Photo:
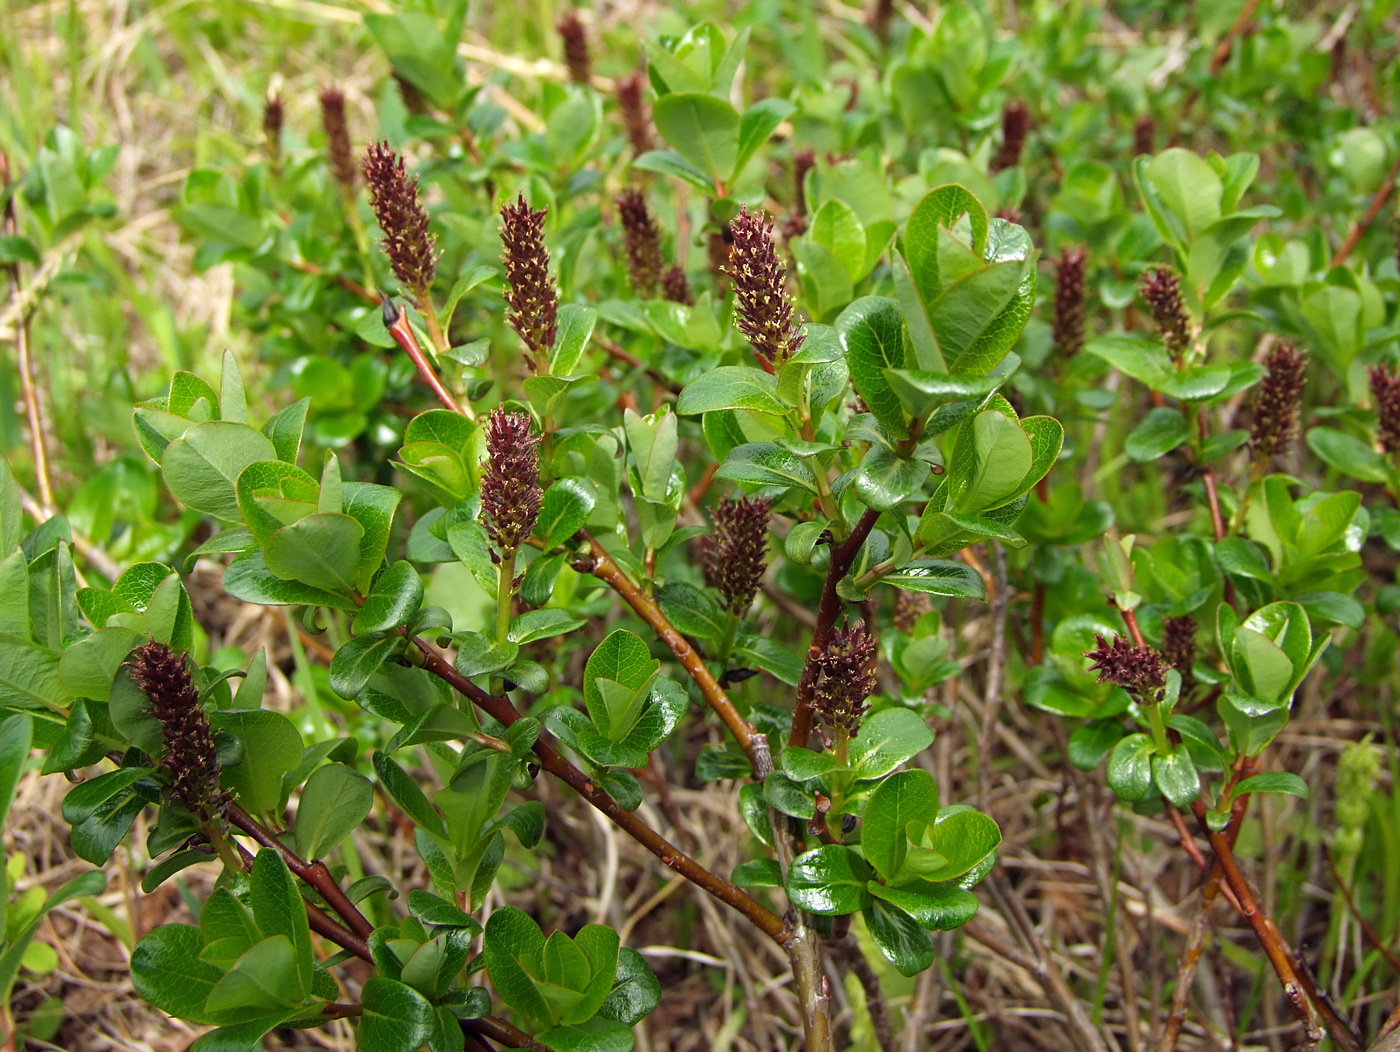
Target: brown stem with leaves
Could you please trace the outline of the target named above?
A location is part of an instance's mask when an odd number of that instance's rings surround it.
[[[655,600],[647,596],[606,553],[593,537],[585,533],[590,545],[590,553],[573,563],[576,570],[589,573],[608,584],[655,632],[698,686],[706,702],[719,717],[753,765],[754,759],[751,725],[741,716],[731,700],[695,650],[669,620]]]
[[[1367,211],[1349,234],[1346,240],[1333,257],[1329,265],[1336,268],[1345,261],[1378,215],[1393,191],[1397,180],[1400,176],[1400,157],[1397,157],[1372,199]]]
[[[299,272],[313,275],[333,281],[354,295],[368,302],[378,302],[379,298],[373,290],[345,276],[332,274],[319,265],[305,260],[292,259],[285,261],[286,265]]]
[[[825,652],[844,604],[837,593],[837,586],[849,570],[855,558],[881,514],[874,509],[867,509],[847,539],[832,548],[830,563],[819,603],[816,626],[798,686],[789,745],[806,747],[812,732],[812,707],[817,669],[817,658]]]
[[[1213,52],[1209,68],[1213,80],[1230,56],[1235,42],[1248,26],[1258,8],[1260,0],[1248,0]],[[1191,91],[1181,108],[1169,145],[1174,146],[1180,141],[1182,127],[1191,111],[1199,100],[1201,92],[1197,85]]]
[[[791,964],[800,1004],[807,1052],[831,1052],[832,1045],[830,1012],[830,1000],[821,966],[818,936],[809,923],[808,914],[794,908],[790,913],[791,937],[785,946]],[[779,863],[784,877],[789,871],[793,860],[806,844],[800,819],[780,813],[770,805],[768,813]],[[775,769],[766,734],[756,733],[752,735],[754,771],[760,784]]]
[[[642,360],[612,340],[596,331],[591,337],[591,341],[611,357],[633,368],[643,368],[645,374],[664,389],[673,394],[679,394],[682,386],[670,380],[654,369],[645,366]]]
[[[513,1048],[530,1049],[536,1052],[553,1052],[549,1048],[508,1022],[489,1016],[460,1021],[464,1032],[473,1037],[484,1037]],[[338,923],[310,902],[305,902],[309,928],[366,962],[374,963],[367,942]],[[288,859],[296,859],[295,855],[254,819],[235,804],[228,807],[238,813],[227,815],[231,821],[261,845],[277,851],[288,864],[288,868],[324,896],[321,884],[300,873]],[[354,1017],[362,1014],[362,1005],[327,1005],[326,1018]],[[240,844],[238,850],[245,870],[251,871],[254,855]],[[320,869],[329,881],[329,874],[322,862],[310,863],[310,870]],[[350,910],[358,916],[358,911],[351,905]]]
[[[624,809],[557,750],[547,736],[542,734],[533,747],[542,767],[568,785],[622,830],[662,861],[666,866],[742,914],[753,924],[781,946],[791,938],[791,929],[783,920],[733,883],[714,874],[668,841],[634,814]],[[422,667],[445,682],[507,727],[519,720],[521,715],[508,698],[491,695],[464,676],[432,646],[419,637],[411,640],[422,655]]]
[[[231,824],[244,832],[262,846],[277,851],[291,872],[315,890],[360,939],[367,939],[374,929],[374,925],[354,906],[334,879],[323,862],[304,860],[284,844],[252,816],[235,803],[228,803],[223,812]]]
[[[1320,1040],[1319,1016],[1340,1052],[1359,1052],[1360,1043],[1347,1024],[1323,998],[1309,998],[1310,984],[1300,974],[1293,955],[1271,917],[1264,911],[1252,886],[1239,867],[1228,835],[1211,829],[1204,802],[1197,798],[1192,807],[1199,825],[1215,853],[1225,884],[1232,890],[1239,902],[1241,914],[1250,925],[1275,972],[1293,1009],[1305,1026],[1310,1040]]]

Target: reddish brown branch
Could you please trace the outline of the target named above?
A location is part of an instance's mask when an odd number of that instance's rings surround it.
[[[1360,1052],[1360,1042],[1349,1026],[1324,998],[1310,998],[1308,994],[1310,985],[1300,974],[1293,955],[1271,917],[1264,911],[1252,886],[1239,867],[1229,837],[1210,828],[1205,803],[1197,798],[1192,807],[1202,830],[1214,851],[1225,882],[1234,893],[1239,902],[1241,914],[1250,925],[1283,987],[1286,998],[1306,1028],[1310,1040],[1320,1040],[1319,1016],[1340,1052]]]
[[[1226,534],[1226,527],[1220,505],[1217,483],[1213,470],[1209,467],[1202,467],[1201,475],[1205,490],[1214,536],[1217,542],[1224,539]]]
[[[333,878],[324,863],[319,861],[308,862],[291,850],[236,803],[229,803],[223,811],[230,823],[245,833],[262,846],[277,851],[292,873],[315,890],[361,940],[367,939],[374,929],[374,925],[354,906]]]
[[[309,261],[292,259],[287,261],[287,265],[300,272],[322,277],[334,282],[354,295],[370,303],[379,303],[379,298],[374,291],[347,277],[330,273],[320,266]]]
[[[1398,156],[1373,197],[1367,211],[1362,218],[1353,228],[1345,241],[1330,261],[1330,267],[1340,266],[1347,258],[1379,214],[1385,203],[1390,196],[1400,175],[1400,156]]]
[[[309,927],[318,934],[365,961],[372,963],[372,956],[366,940],[355,934],[310,902],[303,900]],[[234,842],[240,860],[245,870],[252,872],[254,857],[242,844]],[[258,825],[259,832],[273,843],[265,844],[259,836],[253,836],[260,844],[273,850],[278,850],[275,839]]]
[[[408,324],[406,313],[401,307],[396,307],[386,295],[383,300],[384,323],[392,338],[411,358],[423,379],[445,408],[462,415],[471,416],[457,401],[441,380]]]
[[[226,814],[230,821],[262,846],[277,851],[287,863],[290,870],[325,897],[317,870],[329,881],[331,876],[322,862],[308,864],[301,860],[237,804],[228,806]],[[548,1048],[508,1022],[489,1016],[461,1021],[461,1026],[469,1035],[485,1037],[512,1048],[530,1049],[536,1052],[553,1052]],[[313,904],[304,901],[309,927],[320,935],[363,960],[373,964],[373,958],[366,940],[346,929]],[[328,1018],[357,1017],[363,1012],[360,1004],[327,1004],[324,1014]],[[236,845],[244,868],[251,871],[254,855],[241,845]],[[346,901],[351,913],[363,920],[357,910]],[[308,872],[299,872],[296,862]],[[340,890],[332,883],[336,893]]]
[[[1209,69],[1212,77],[1217,75],[1229,57],[1236,39],[1242,34],[1257,10],[1260,0],[1248,0],[1214,52]]]
[[[35,381],[33,363],[33,350],[30,337],[30,317],[32,309],[22,308],[15,322],[16,362],[28,426],[31,450],[40,502],[47,508],[55,508],[55,502],[38,391]],[[0,230],[6,237],[18,237],[19,229],[15,208],[15,195],[10,195],[5,202]],[[22,290],[19,263],[14,261],[4,267],[9,279],[11,296],[18,308]],[[11,177],[8,155],[0,149],[0,190],[10,187]]]
[[[669,620],[655,600],[647,596],[606,553],[593,537],[585,533],[592,551],[574,564],[576,570],[590,573],[610,586],[653,630],[668,647],[699,688],[707,704],[717,714],[753,764],[752,728],[739,713],[731,700],[695,650]]]
[[[783,920],[737,886],[710,871],[668,841],[634,814],[622,808],[608,793],[604,792],[556,749],[547,735],[542,734],[535,744],[534,751],[542,767],[568,785],[621,829],[658,858],[669,868],[733,908],[781,946],[790,938],[790,928]],[[423,655],[422,666],[472,701],[483,710],[507,727],[522,717],[509,699],[491,695],[463,676],[434,647],[416,637],[412,642]]]
[[[679,394],[682,386],[668,379],[655,369],[646,366],[642,360],[629,352],[615,342],[599,333],[594,332],[591,340],[611,357],[633,368],[642,368],[647,376],[670,393]]]

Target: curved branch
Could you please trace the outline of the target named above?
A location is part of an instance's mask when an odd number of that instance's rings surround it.
[[[230,822],[264,847],[277,851],[291,872],[314,889],[339,916],[343,918],[353,932],[361,939],[367,939],[375,927],[350,901],[323,863],[319,861],[308,862],[291,850],[236,803],[228,803],[222,811]]]
[[[668,647],[699,688],[707,704],[719,716],[753,765],[755,760],[752,738],[753,728],[739,713],[731,700],[695,650],[669,620],[656,601],[645,594],[606,553],[592,536],[585,533],[591,549],[590,553],[574,563],[574,569],[589,573],[608,584],[656,633]]]
[[[533,747],[542,767],[568,785],[621,829],[677,873],[745,916],[753,924],[780,945],[786,944],[791,934],[790,928],[782,919],[734,884],[710,871],[672,844],[631,812],[624,809],[607,793],[598,787],[554,746],[543,732]],[[451,686],[504,725],[509,726],[520,719],[521,715],[508,698],[492,696],[463,675],[432,646],[416,636],[411,642],[423,655],[422,667]]]

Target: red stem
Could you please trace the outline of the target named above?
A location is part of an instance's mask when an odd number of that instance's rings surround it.
[[[665,865],[742,914],[753,924],[780,945],[789,941],[791,930],[782,919],[734,884],[710,871],[672,844],[631,812],[624,809],[607,793],[600,789],[554,747],[547,735],[542,734],[533,747],[542,767],[567,784],[626,833],[661,860]],[[520,719],[521,715],[508,698],[493,696],[456,671],[452,664],[423,639],[415,638],[411,641],[423,655],[422,667],[451,686],[504,725],[509,726]]]
[[[384,319],[387,330],[395,341],[411,358],[423,379],[444,407],[458,414],[467,415],[441,380],[408,324],[406,312],[402,307],[396,307],[386,295],[383,301]]]
[[[1352,230],[1346,240],[1331,260],[1330,266],[1335,267],[1341,265],[1359,242],[1364,233],[1374,221],[1392,192],[1400,172],[1400,158],[1398,156],[1374,196],[1366,213]]]
[[[228,803],[223,812],[230,822],[264,847],[277,851],[291,872],[314,889],[345,922],[360,939],[367,939],[375,927],[351,902],[333,878],[324,863],[319,861],[308,862],[296,854],[236,803]]]

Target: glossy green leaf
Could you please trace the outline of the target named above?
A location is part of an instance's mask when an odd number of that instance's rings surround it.
[[[934,735],[923,719],[910,709],[884,709],[865,720],[850,746],[851,765],[858,777],[880,777],[887,774],[909,758],[922,752],[934,742]]]
[[[153,929],[137,943],[131,957],[131,978],[136,991],[146,1002],[174,1017],[201,1023],[217,1022],[207,1016],[204,1005],[209,993],[223,976],[222,970],[199,959],[204,943],[199,928],[182,924],[168,924]]]
[[[671,622],[680,632],[698,639],[717,642],[724,639],[729,627],[729,616],[716,600],[707,592],[685,582],[669,582],[657,590],[656,597],[663,611]]]
[[[785,885],[788,897],[794,906],[821,915],[837,915],[853,913],[866,907],[872,900],[866,885],[873,875],[871,867],[852,849],[837,845],[825,845],[799,855],[793,861],[788,872]]]
[[[886,369],[900,370],[906,367],[903,331],[903,316],[897,300],[881,297],[863,297],[850,304],[837,318],[835,324],[845,350],[851,381],[872,413],[892,436],[903,438],[909,421],[899,397],[892,388],[885,374]]]
[[[319,588],[298,581],[286,580],[273,574],[268,568],[261,550],[253,549],[244,552],[233,560],[226,569],[223,576],[224,589],[234,598],[261,605],[314,605],[354,611],[356,605],[348,595]]]
[[[585,619],[576,617],[556,608],[526,611],[511,620],[507,635],[509,641],[520,645],[572,632],[586,624]]]
[[[931,868],[922,867],[919,874],[925,879],[934,882],[950,881],[962,877],[984,863],[1002,841],[1001,833],[995,821],[986,815],[960,805],[942,809],[933,826],[933,848],[944,860]]]
[[[913,821],[933,822],[936,818],[939,804],[939,794],[932,776],[922,770],[910,770],[893,774],[882,781],[868,799],[861,827],[861,844],[865,858],[885,881],[894,878],[902,868],[908,846],[906,827]]]
[[[293,987],[287,993],[295,1001],[304,997],[310,992],[314,959],[305,906],[297,884],[279,853],[264,847],[256,856],[250,876],[249,902],[257,925],[265,936],[283,936],[287,940],[292,964],[290,979]]]
[[[889,511],[915,498],[929,474],[929,465],[922,461],[900,457],[892,450],[877,446],[868,452],[855,471],[853,481],[854,491],[867,506],[879,511]]]
[[[242,746],[240,763],[223,768],[222,784],[233,790],[241,806],[253,814],[263,814],[276,808],[281,800],[283,775],[297,767],[303,755],[304,745],[300,734],[290,720],[280,713],[264,710],[233,710],[210,713],[210,720],[215,730],[232,734]]]
[[[2,828],[20,778],[23,773],[32,740],[30,717],[25,712],[9,715],[0,724],[0,828]]]
[[[980,575],[965,563],[939,560],[918,560],[880,578],[881,583],[908,591],[983,600],[986,596],[985,585]]]
[[[555,481],[545,492],[534,532],[541,538],[544,550],[549,550],[567,541],[587,523],[596,503],[593,489],[583,480],[575,478],[565,478]]]
[[[790,408],[778,398],[776,378],[761,369],[743,366],[721,366],[700,375],[682,390],[676,405],[676,412],[682,415],[692,415],[730,409],[741,409],[779,416],[788,412]]]
[[[1326,463],[1359,481],[1380,484],[1384,484],[1390,479],[1385,462],[1379,453],[1369,445],[1354,437],[1336,429],[1324,427],[1309,428],[1306,434],[1307,447]]]
[[[674,151],[651,150],[635,158],[631,164],[634,169],[654,172],[675,177],[693,186],[707,194],[711,194],[715,191],[714,181],[701,170],[688,162],[682,155]]]
[[[1138,462],[1149,462],[1157,459],[1189,441],[1192,436],[1192,429],[1178,409],[1167,407],[1158,407],[1151,410],[1128,435],[1125,441],[1125,450],[1131,459]]]
[[[978,908],[976,896],[953,882],[936,884],[925,881],[907,881],[896,887],[871,882],[869,886],[872,895],[894,905],[917,920],[926,929],[940,931],[951,930],[966,923],[974,916]]]
[[[371,580],[380,569],[386,553],[395,510],[402,499],[402,493],[394,487],[358,482],[347,482],[344,486],[344,513],[359,523],[362,530],[359,547],[356,587],[361,593],[369,590]]]
[[[277,934],[261,940],[242,955],[214,986],[206,1000],[205,1011],[218,1016],[242,1010],[262,1011],[298,1005],[305,993],[301,987],[295,952],[289,939],[284,935]]]
[[[1242,780],[1235,787],[1235,795],[1257,792],[1271,792],[1291,794],[1307,801],[1311,797],[1310,787],[1301,777],[1292,772],[1264,772]]]
[[[580,363],[584,350],[597,322],[598,315],[596,309],[584,305],[571,303],[560,306],[557,316],[558,326],[555,343],[550,355],[550,372],[560,375],[569,375],[574,373]]]
[[[928,968],[935,959],[934,947],[928,932],[921,923],[905,911],[875,897],[862,911],[873,940],[882,953],[902,975],[912,976]]]
[[[618,1022],[626,1026],[634,1026],[659,1005],[662,993],[661,984],[641,953],[626,947],[620,947],[611,990],[596,1012],[598,1016]]]
[[[1147,734],[1135,733],[1122,738],[1114,748],[1110,756],[1107,769],[1107,779],[1110,787],[1120,799],[1133,802],[1145,799],[1152,790],[1152,759],[1155,750],[1151,739]]]
[[[446,836],[446,829],[441,815],[431,806],[419,785],[398,763],[381,751],[376,751],[371,758],[374,770],[385,790],[404,813],[425,832],[441,838]]]
[[[1190,754],[1185,744],[1180,744],[1167,754],[1154,754],[1151,761],[1153,779],[1164,796],[1176,806],[1180,808],[1188,807],[1200,794],[1200,780]]]
[[[996,410],[990,409],[980,413],[961,429],[955,456],[957,460],[969,456],[973,459],[964,478],[957,479],[963,484],[950,493],[950,506],[958,512],[976,513],[998,508],[1024,492],[1023,483],[1031,469],[1034,458],[1030,440],[1017,421]]]
[[[353,631],[358,637],[408,624],[417,614],[423,602],[424,594],[422,580],[417,570],[411,563],[402,560],[395,563],[377,579],[353,623]]]
[[[728,177],[730,182],[736,181],[752,157],[768,140],[781,123],[795,111],[796,107],[791,101],[777,97],[768,97],[757,102],[745,110],[741,118],[735,162]]]
[[[486,924],[482,950],[486,971],[499,996],[515,1010],[538,1023],[554,1022],[557,1017],[551,1006],[540,992],[531,976],[541,973],[545,939],[537,923],[516,907],[506,906],[494,910]]]
[[[363,1010],[358,1029],[358,1047],[370,1052],[414,1052],[426,1043],[434,1027],[434,1013],[432,1005],[417,991],[403,983],[381,976],[373,976],[364,983],[361,995]]]
[[[336,650],[329,669],[330,688],[342,697],[353,699],[359,695],[371,678],[403,643],[402,636],[373,634],[353,637]]]
[[[731,450],[717,470],[714,477],[755,486],[801,487],[815,494],[817,490],[814,473],[801,458],[773,443],[746,443]]]
[[[623,739],[639,719],[651,685],[659,671],[659,661],[651,656],[646,644],[634,634],[624,629],[618,629],[607,636],[590,655],[584,671],[584,701],[591,720],[605,738],[617,742]]]
[[[299,853],[309,859],[318,859],[339,843],[366,818],[373,804],[373,790],[370,781],[343,764],[332,762],[313,771],[303,788],[293,828]]]
[[[297,582],[323,591],[348,593],[356,587],[360,544],[364,528],[351,516],[339,513],[310,515],[273,533],[267,540],[264,551],[267,568],[274,575],[284,580]]]

